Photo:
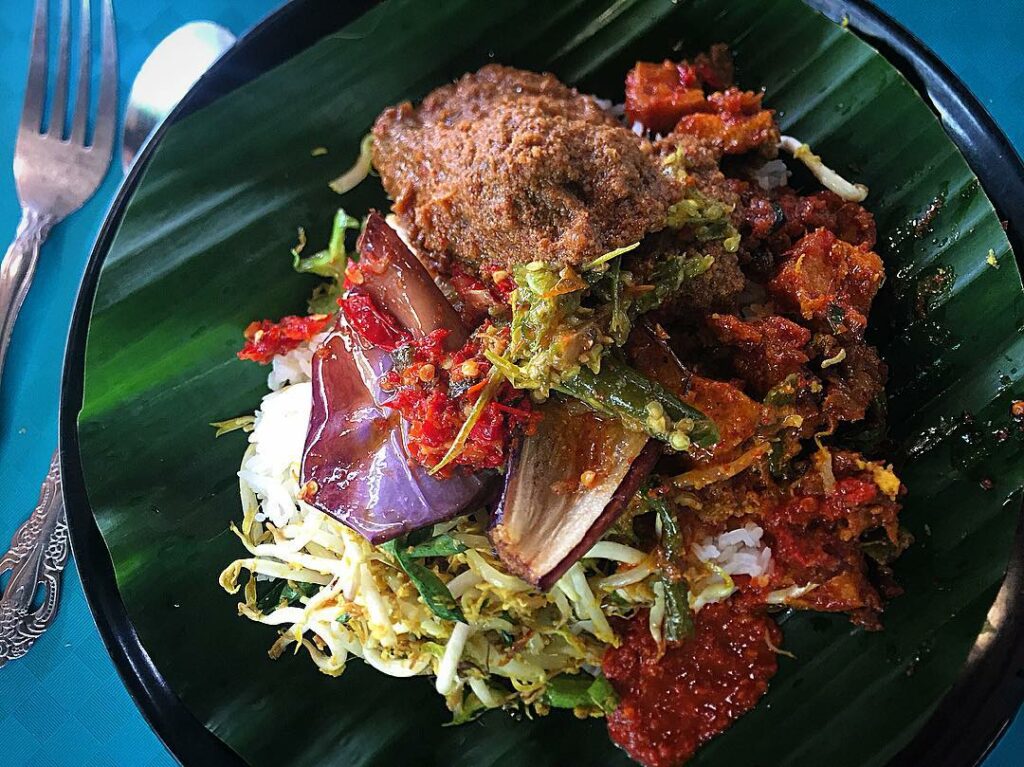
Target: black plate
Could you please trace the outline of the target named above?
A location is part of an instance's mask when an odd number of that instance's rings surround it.
[[[373,4],[368,0],[293,0],[252,30],[198,83],[142,153],[116,196],[91,254],[74,311],[65,360],[60,407],[60,446],[64,491],[73,549],[87,598],[106,647],[135,702],[163,742],[182,763],[190,765],[243,765],[242,760],[189,712],[167,684],[141,644],[119,594],[109,554],[95,522],[85,489],[78,443],[77,418],[82,404],[85,342],[99,271],[144,169],[168,125],[270,69],[350,22]],[[911,743],[892,760],[891,766],[969,767],[980,763],[1002,735],[1024,698],[1024,525],[1019,524],[1007,577],[988,618],[994,629],[971,653],[957,681]],[[1024,166],[1004,134],[969,90],[920,41],[871,4],[862,0],[805,0],[810,5],[837,21],[845,15],[851,28],[885,55],[911,82],[942,119],[944,127],[968,161],[1008,227],[1009,238],[1020,261],[1024,252]]]

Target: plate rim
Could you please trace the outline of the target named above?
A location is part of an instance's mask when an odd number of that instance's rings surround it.
[[[291,0],[246,32],[194,87],[144,147],[108,209],[90,254],[75,302],[64,358],[59,413],[60,456],[64,498],[74,558],[92,616],[109,655],[135,704],[168,751],[184,765],[246,765],[244,759],[196,718],[169,686],[142,645],[117,588],[112,562],[89,503],[79,451],[77,420],[82,405],[86,341],[99,274],[128,205],[144,175],[148,161],[172,123],[251,78],[241,63],[250,54],[282,62],[362,14],[374,0]],[[846,19],[851,30],[875,48],[910,80],[912,86],[939,117],[944,130],[967,160],[1002,219],[1010,223],[1007,232],[1020,266],[1024,267],[1024,164],[1008,138],[970,89],[917,37],[867,0],[803,0],[809,6],[835,21]],[[1022,506],[1007,574],[996,601],[1006,607],[995,631],[982,652],[971,654],[954,683],[909,743],[889,761],[889,767],[980,765],[1006,730],[1024,701],[1024,552],[1024,510]],[[274,35],[283,26],[301,30],[305,18],[305,35]],[[256,75],[274,66],[263,64]]]

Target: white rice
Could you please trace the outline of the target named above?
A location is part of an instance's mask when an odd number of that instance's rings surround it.
[[[312,403],[312,388],[307,376],[305,381],[287,386],[264,396],[248,441],[256,448],[242,465],[237,475],[250,486],[261,502],[261,508],[254,518],[258,521],[269,521],[279,528],[289,523],[298,513],[296,498],[299,491],[300,465]]]
[[[286,385],[306,382],[311,379],[311,365],[313,353],[323,342],[328,334],[322,333],[313,337],[307,342],[293,350],[283,355],[276,355],[272,360],[267,383],[270,391],[277,391]]]
[[[700,561],[720,567],[722,571],[730,575],[746,575],[756,578],[768,575],[771,567],[772,555],[771,549],[762,543],[763,529],[752,522],[748,522],[743,527],[728,531],[717,536],[705,538],[702,543],[692,545],[694,553]]]
[[[708,536],[702,542],[693,544],[691,548],[698,560],[706,564],[710,572],[708,576],[691,585],[690,607],[696,612],[707,604],[725,601],[737,590],[731,576],[746,575],[756,579],[768,577],[772,568],[772,553],[770,548],[762,543],[763,529],[754,523],[748,522],[743,526],[715,536]]]

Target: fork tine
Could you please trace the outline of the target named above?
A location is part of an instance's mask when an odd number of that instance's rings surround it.
[[[59,39],[59,47],[55,90],[52,97],[48,129],[47,133],[54,138],[62,139],[64,134],[68,93],[68,78],[70,54],[70,9],[69,0],[62,0]]]
[[[39,132],[41,128],[41,121],[46,88],[47,64],[47,38],[48,0],[36,0],[33,27],[28,81],[20,124],[19,132]]]
[[[105,154],[112,154],[114,134],[116,126],[117,94],[117,61],[116,40],[112,4],[111,0],[102,0],[102,10],[101,27],[102,31],[100,87],[92,146],[98,151]]]
[[[70,141],[77,145],[85,145],[89,109],[91,70],[91,17],[90,0],[81,0],[79,42],[79,60],[80,64],[77,79],[77,88],[73,121],[70,137]]]

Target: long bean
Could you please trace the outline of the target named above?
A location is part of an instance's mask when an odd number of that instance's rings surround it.
[[[582,401],[598,412],[625,420],[648,432],[654,437],[667,441],[670,435],[650,428],[648,405],[653,402],[660,404],[668,417],[677,422],[686,418],[694,423],[688,435],[692,442],[702,447],[711,447],[719,440],[719,434],[716,425],[700,411],[684,403],[664,387],[643,375],[614,356],[609,354],[602,362],[600,372],[596,373],[585,367],[576,375],[560,383],[557,390]]]

